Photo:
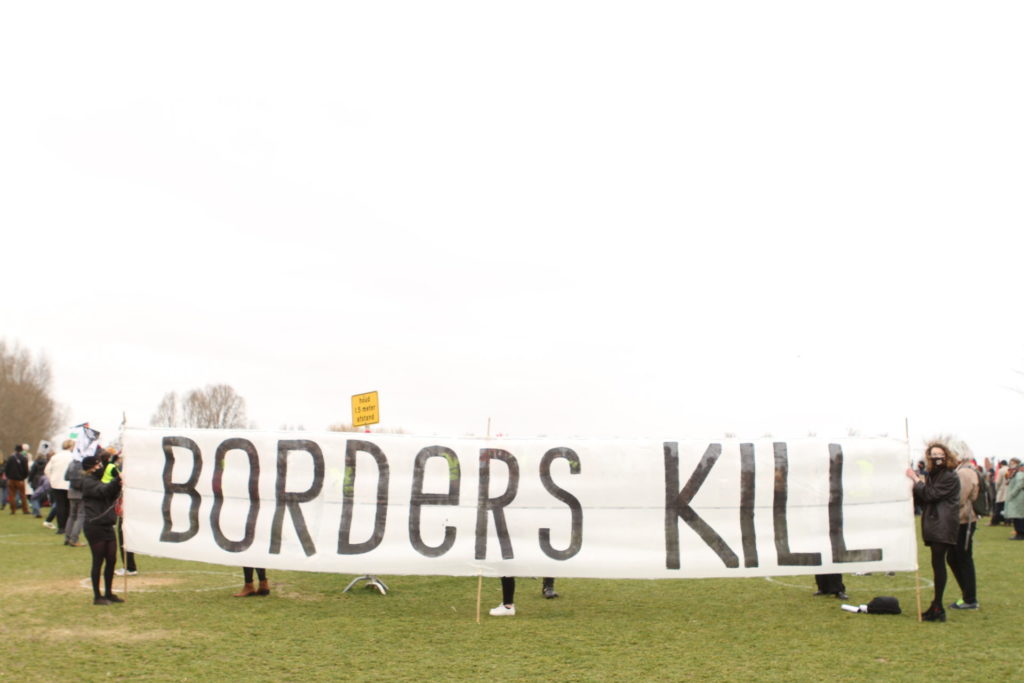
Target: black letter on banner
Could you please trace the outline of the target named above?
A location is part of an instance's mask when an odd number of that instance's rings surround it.
[[[413,482],[410,503],[409,532],[410,542],[415,550],[426,557],[438,557],[447,552],[455,542],[456,532],[455,527],[445,525],[445,535],[441,545],[434,547],[428,546],[423,542],[420,530],[421,505],[458,505],[460,492],[460,468],[458,459],[454,451],[443,446],[431,446],[421,450],[416,457],[414,464]],[[433,493],[422,493],[425,463],[432,457],[442,457],[446,459],[449,470],[449,488],[447,494]]]
[[[739,564],[738,557],[725,542],[694,510],[689,504],[702,485],[711,469],[721,454],[721,444],[710,443],[684,488],[679,491],[678,454],[678,442],[664,442],[664,454],[666,478],[666,508],[665,525],[667,558],[665,567],[672,569],[680,569],[680,553],[677,517],[681,517],[721,559],[727,568],[737,568]]]
[[[755,485],[755,472],[754,445],[750,443],[740,444],[741,468],[740,522],[741,526],[745,567],[758,567],[758,562],[754,521]]]
[[[273,519],[269,551],[272,555],[280,553],[282,540],[281,536],[286,505],[291,514],[293,523],[303,549],[307,556],[315,554],[316,549],[308,530],[299,504],[314,499],[322,489],[325,469],[324,458],[320,447],[312,440],[282,440],[278,441],[276,495],[276,505]],[[287,466],[288,453],[292,451],[305,451],[313,457],[314,472],[313,483],[306,492],[286,492]]]
[[[486,559],[487,511],[492,511],[503,559],[510,559],[514,557],[505,520],[503,508],[513,500],[517,493],[519,477],[518,462],[511,453],[498,449],[480,449],[478,506],[476,526],[475,559]],[[498,498],[488,498],[489,490],[490,463],[492,459],[504,461],[509,471],[508,489]]]
[[[213,535],[218,546],[230,552],[240,552],[249,548],[255,537],[255,526],[260,505],[258,486],[260,470],[258,457],[255,447],[248,439],[232,438],[226,440],[219,445],[215,455],[215,466],[212,485],[214,496],[214,502],[210,518]],[[238,449],[246,453],[249,464],[248,492],[250,504],[246,520],[244,538],[240,541],[232,541],[223,534],[220,525],[220,518],[224,499],[222,485],[225,455],[229,451]]]
[[[164,495],[162,503],[163,527],[160,537],[160,542],[184,542],[196,535],[199,530],[198,516],[201,497],[195,487],[198,481],[202,468],[201,452],[197,444],[187,437],[164,437],[162,443],[165,460],[163,472]],[[183,532],[172,532],[171,503],[173,494],[187,494],[191,499],[189,511],[189,529]],[[193,468],[189,479],[184,484],[172,483],[171,479],[175,458],[172,448],[176,446],[190,450],[193,458]]]
[[[571,533],[569,545],[567,549],[560,551],[553,548],[550,543],[550,528],[543,528],[539,529],[539,539],[540,547],[547,556],[557,560],[567,560],[579,552],[582,542],[582,508],[578,500],[572,495],[554,484],[550,474],[551,462],[557,458],[564,458],[568,460],[571,474],[579,474],[581,470],[578,456],[572,449],[561,447],[548,450],[543,457],[540,466],[541,481],[547,491],[556,498],[569,506],[571,513]]]
[[[381,543],[384,535],[388,502],[389,466],[385,456],[378,446],[368,441],[356,440],[349,440],[346,445],[345,476],[341,522],[339,530],[337,554],[359,554],[371,551]],[[372,456],[378,466],[378,480],[375,523],[371,538],[361,543],[351,543],[350,538],[354,501],[354,489],[356,470],[356,453],[362,451]]]
[[[822,564],[820,553],[792,553],[789,548],[787,513],[788,485],[788,452],[786,442],[776,442],[772,445],[774,449],[775,469],[774,500],[773,510],[775,541],[779,566],[818,566]]]
[[[833,562],[837,563],[871,561],[880,561],[882,557],[882,548],[869,549],[847,550],[845,541],[843,525],[843,491],[842,482],[843,454],[840,444],[829,444],[830,463],[829,531],[832,548]]]

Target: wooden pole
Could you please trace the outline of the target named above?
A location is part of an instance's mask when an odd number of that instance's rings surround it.
[[[920,571],[919,568],[915,570],[915,592],[917,612],[918,621],[922,622],[922,605],[921,590]],[[905,416],[905,437],[907,442],[908,458],[908,467],[912,467],[913,458],[911,452],[909,436],[909,418]],[[916,546],[916,533],[915,535],[915,548]]]
[[[479,624],[481,623],[481,606],[482,584],[482,575],[478,575],[478,585],[476,607],[476,623]]]

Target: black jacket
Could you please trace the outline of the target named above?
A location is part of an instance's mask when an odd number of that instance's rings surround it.
[[[4,472],[8,480],[17,481],[24,481],[28,476],[29,468],[26,456],[21,453],[15,453],[10,456],[4,466]]]
[[[92,474],[87,474],[82,477],[82,492],[85,514],[85,524],[100,525],[113,525],[116,521],[115,504],[121,491],[121,478],[116,478],[106,484],[102,483],[98,477]]]
[[[922,519],[922,536],[925,544],[940,543],[955,545],[958,539],[960,480],[955,471],[943,467],[927,474],[925,482],[914,484],[914,497],[923,508]]]

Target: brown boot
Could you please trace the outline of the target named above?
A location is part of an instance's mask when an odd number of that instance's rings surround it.
[[[260,580],[258,590],[256,591],[256,595],[261,596],[266,596],[270,594],[269,582],[266,580]]]
[[[247,597],[252,596],[258,594],[254,588],[253,584],[250,582],[244,584],[243,589],[232,597]]]

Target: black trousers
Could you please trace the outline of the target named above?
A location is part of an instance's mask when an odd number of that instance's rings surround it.
[[[957,542],[947,556],[947,562],[961,590],[963,602],[972,603],[977,601],[975,568],[973,560],[973,544],[976,522],[965,524],[960,524]]]
[[[842,574],[820,574],[815,576],[815,580],[819,592],[827,594],[836,594],[840,592],[845,592],[845,586],[842,580]]]

